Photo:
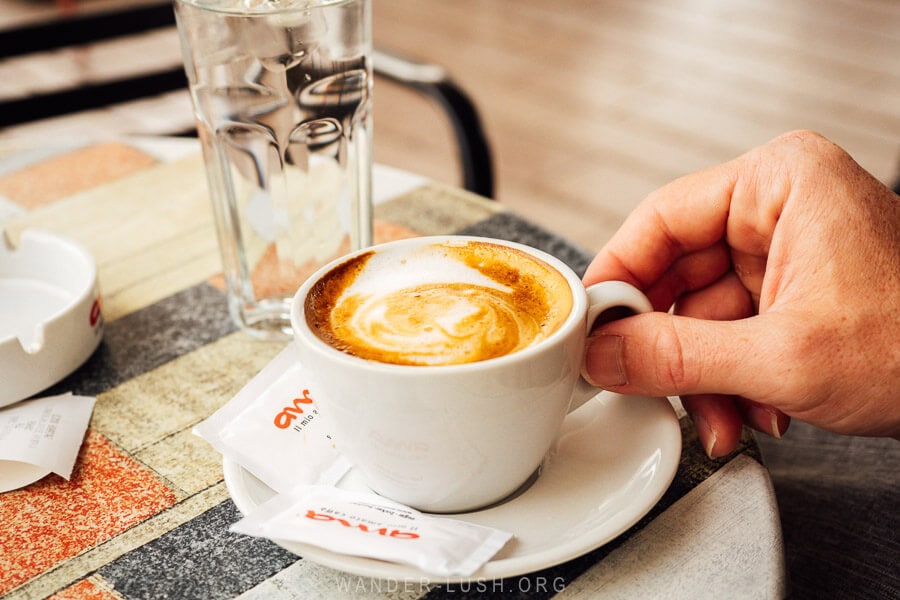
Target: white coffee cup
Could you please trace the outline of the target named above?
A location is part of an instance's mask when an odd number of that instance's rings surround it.
[[[613,307],[626,307],[636,312],[650,312],[653,306],[639,290],[621,281],[604,282],[585,289],[579,277],[560,260],[534,248],[500,240],[461,236],[435,236],[394,241],[348,255],[318,270],[299,289],[293,300],[291,318],[299,358],[310,378],[319,408],[333,435],[337,449],[355,464],[372,490],[384,496],[423,511],[446,513],[472,510],[498,502],[516,491],[537,471],[567,414],[599,393],[580,376],[586,336],[599,314]],[[519,351],[477,362],[435,366],[397,365],[359,358],[334,348],[320,339],[307,323],[304,311],[307,296],[318,280],[339,265],[364,252],[393,253],[433,244],[464,244],[472,240],[493,243],[517,249],[551,266],[565,278],[572,295],[572,309],[559,327],[547,337]]]

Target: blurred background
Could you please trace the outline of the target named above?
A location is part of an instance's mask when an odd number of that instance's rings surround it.
[[[880,180],[893,184],[900,173],[900,4],[894,0],[676,0],[661,1],[601,0],[373,0],[373,27],[376,46],[412,59],[440,64],[475,103],[492,148],[498,201],[590,251],[598,250],[633,206],[648,192],[685,173],[730,159],[790,129],[814,128],[841,145]],[[182,64],[175,26],[150,27],[147,31],[33,55],[11,55],[0,46],[0,102],[21,100],[38,91],[113,79],[128,71],[160,71]],[[375,159],[450,183],[460,182],[448,122],[434,103],[390,81],[375,79]],[[0,145],[22,137],[27,140],[104,137],[114,133],[171,133],[191,127],[192,117],[187,91],[179,90],[89,112],[88,119],[0,124]],[[0,0],[0,31],[19,28],[67,14],[76,16],[130,6],[167,4],[155,0],[83,0],[75,1]]]
[[[682,174],[730,159],[780,133],[797,128],[816,129],[847,149],[860,163],[884,181],[894,181],[900,165],[900,3],[895,0],[684,0],[658,1],[606,0],[455,0],[451,2],[376,0],[374,32],[379,45],[442,63],[475,98],[494,148],[499,200],[591,250],[597,250],[624,216],[645,194]],[[416,130],[428,118],[418,117],[383,87],[377,99],[379,157],[441,178],[440,163],[428,164],[444,145]],[[411,139],[419,151],[394,143],[394,139]]]

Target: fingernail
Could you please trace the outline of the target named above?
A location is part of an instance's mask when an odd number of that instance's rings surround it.
[[[772,434],[776,439],[781,439],[783,432],[780,430],[778,417],[776,413],[772,413],[770,425]]]
[[[781,439],[787,428],[789,420],[778,411],[764,406],[757,406],[753,405],[745,408],[745,417],[749,425],[755,429],[769,434],[777,439]]]
[[[623,336],[602,334],[589,338],[586,348],[585,357],[585,364],[589,364],[593,367],[589,374],[585,368],[583,374],[589,384],[599,387],[606,388],[622,386],[628,383],[623,363],[623,350],[624,340]]]
[[[717,442],[717,435],[714,430],[710,427],[706,419],[699,413],[690,415],[697,431],[699,441],[709,459],[715,459],[721,456],[715,452],[715,446]]]

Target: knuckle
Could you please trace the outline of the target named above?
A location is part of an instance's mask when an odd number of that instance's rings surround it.
[[[654,343],[654,348],[650,355],[658,357],[653,370],[656,374],[657,385],[662,389],[672,389],[678,393],[695,390],[698,380],[698,374],[696,370],[688,367],[688,365],[698,365],[697,361],[688,360],[685,354],[685,345],[683,341],[684,332],[678,328],[677,319],[667,319],[665,326],[658,328]]]
[[[782,135],[775,139],[772,143],[783,147],[785,151],[799,157],[803,157],[804,161],[817,165],[822,163],[843,162],[849,158],[845,151],[820,133],[809,130],[795,130]]]
[[[812,130],[798,129],[781,135],[773,140],[774,144],[784,145],[805,150],[812,150],[833,145],[821,134]]]

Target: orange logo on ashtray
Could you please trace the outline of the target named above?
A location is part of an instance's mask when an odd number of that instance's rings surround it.
[[[281,429],[287,429],[296,418],[305,412],[300,405],[311,405],[315,401],[310,397],[310,393],[308,389],[304,389],[302,398],[294,398],[291,406],[284,407],[274,418],[274,424]]]
[[[101,301],[99,294],[94,301],[92,305],[90,310],[89,321],[91,328],[95,327],[102,317],[101,305],[100,301]]]

